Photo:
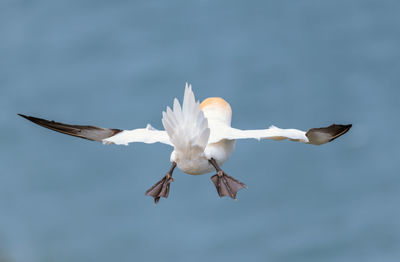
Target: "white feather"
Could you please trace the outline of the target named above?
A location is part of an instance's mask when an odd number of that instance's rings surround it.
[[[164,131],[155,129],[149,123],[146,128],[142,128],[131,130],[125,130],[111,137],[102,140],[103,144],[108,144],[127,145],[130,143],[137,142],[141,142],[145,143],[150,144],[158,142],[170,145],[172,145],[169,138],[167,133]]]
[[[224,139],[232,140],[241,139],[247,139],[251,138],[259,140],[264,139],[281,140],[286,139],[299,142],[308,143],[309,141],[306,135],[305,136],[306,132],[296,129],[283,129],[273,126],[267,129],[251,130],[242,130],[230,127],[231,126],[219,124],[218,131],[212,133],[212,135],[210,138],[209,143],[216,143]]]
[[[163,112],[162,122],[178,156],[191,158],[202,153],[207,145],[210,132],[208,127],[207,120],[204,116],[199,103],[195,101],[194,94],[190,85],[186,84],[182,106],[180,106],[178,99],[174,98],[173,111],[167,106],[166,113]]]

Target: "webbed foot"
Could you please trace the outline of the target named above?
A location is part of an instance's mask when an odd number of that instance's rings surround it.
[[[172,166],[168,173],[159,181],[149,189],[147,190],[145,194],[154,198],[154,202],[156,205],[159,201],[161,197],[168,198],[170,187],[170,183],[174,181],[173,177],[172,179],[172,174],[175,167],[176,167],[176,163],[174,161],[172,165]]]
[[[228,196],[236,200],[236,195],[239,190],[243,188],[247,188],[247,186],[243,183],[232,177],[226,174],[221,170],[217,172],[217,174],[211,177],[211,179],[215,186],[220,197]]]

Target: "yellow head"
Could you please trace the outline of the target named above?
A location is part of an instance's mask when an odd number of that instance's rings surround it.
[[[205,99],[200,105],[200,107],[204,114],[207,119],[217,119],[222,121],[230,125],[231,123],[232,111],[230,106],[228,102],[227,102],[223,99],[219,97],[212,97]]]

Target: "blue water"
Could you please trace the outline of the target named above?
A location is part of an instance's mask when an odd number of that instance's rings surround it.
[[[400,11],[400,1],[339,0],[333,1],[101,1],[1,0],[0,7],[0,262],[141,261],[336,261],[400,261],[400,198],[399,155]],[[306,129],[338,123],[353,123],[353,129],[340,139],[320,147],[285,141],[239,141],[232,157],[224,166],[225,171],[249,186],[238,193],[238,201],[218,197],[209,175],[189,176],[177,170],[169,198],[154,206],[151,198],[143,196],[145,191],[169,170],[169,147],[165,145],[108,146],[59,134],[34,125],[15,114],[22,113],[73,124],[86,124],[125,129],[143,127],[148,123],[161,129],[161,113],[177,96],[181,100],[186,80],[191,83],[198,99],[214,96],[223,96],[233,107],[233,126],[246,129],[265,128],[272,124],[284,128]]]

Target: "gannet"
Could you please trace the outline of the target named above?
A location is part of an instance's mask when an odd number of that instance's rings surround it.
[[[157,130],[149,124],[144,128],[129,130],[113,129],[82,125],[71,125],[20,114],[17,114],[39,125],[61,133],[107,144],[126,145],[130,143],[139,142],[150,144],[158,142],[169,145],[173,147],[170,157],[171,167],[164,177],[150,188],[145,194],[154,198],[156,205],[161,197],[167,198],[170,190],[170,183],[174,181],[172,175],[176,166],[185,173],[192,175],[199,175],[209,173],[214,170],[218,173],[210,177],[220,197],[228,196],[235,200],[237,192],[243,188],[247,188],[245,184],[225,173],[221,167],[229,158],[234,150],[236,139],[263,139],[282,140],[286,139],[313,145],[320,145],[330,142],[344,134],[351,128],[351,124],[343,125],[333,124],[327,127],[309,129],[307,132],[295,129],[283,129],[273,126],[266,129],[250,130],[242,130],[231,127],[232,110],[230,104],[221,97],[210,97],[201,102],[196,101],[191,85],[186,82],[182,106],[175,97],[172,109],[167,106],[166,111],[162,113],[162,123],[165,130]]]

